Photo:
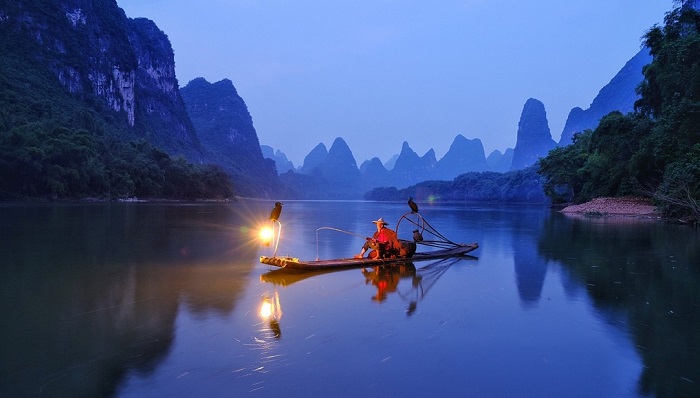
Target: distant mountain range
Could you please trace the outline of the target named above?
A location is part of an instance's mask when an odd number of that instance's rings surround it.
[[[279,148],[275,151],[270,147],[266,148],[267,157],[278,162],[278,172],[283,173],[282,181],[296,192],[313,192],[313,195],[359,197],[360,193],[379,187],[389,186],[402,189],[426,180],[451,180],[464,173],[493,171],[501,173],[526,169],[558,145],[569,145],[574,133],[596,127],[600,119],[612,111],[631,112],[638,97],[634,89],[643,79],[642,68],[652,60],[645,47],[637,53],[599,92],[588,109],[575,108],[570,111],[559,143],[553,141],[549,127],[545,107],[541,101],[531,98],[525,102],[517,128],[515,148],[508,148],[502,153],[496,150],[486,157],[480,138],[468,139],[461,135],[457,135],[446,154],[438,161],[432,148],[421,156],[414,152],[407,141],[403,142],[401,151],[384,164],[377,158],[365,161],[359,167],[359,179],[352,165],[356,163],[351,151],[339,136],[332,146],[340,145],[335,151],[328,151],[323,143],[319,143],[304,159],[303,165],[296,168]],[[341,181],[344,177],[334,174],[332,179],[325,179],[329,174],[323,172],[325,167],[340,171],[340,166],[333,162],[343,162],[348,181]],[[319,192],[307,189],[313,182],[289,173],[294,173],[312,177],[316,184],[325,187]],[[329,152],[342,153],[340,157],[332,156]],[[359,191],[348,190],[347,187],[358,187]]]
[[[328,150],[321,142],[305,157],[303,164],[295,168],[281,149],[260,145],[252,119],[244,102],[229,79],[211,83],[202,78],[194,79],[181,89],[175,75],[174,54],[167,36],[150,20],[143,18],[129,19],[113,0],[73,0],[69,2],[11,2],[0,6],[0,42],[9,66],[17,59],[26,59],[25,70],[7,69],[7,79],[14,79],[6,86],[0,86],[0,99],[11,101],[20,90],[20,97],[33,98],[42,92],[42,78],[62,87],[62,93],[52,93],[25,106],[47,114],[59,110],[58,97],[69,116],[66,123],[72,123],[90,113],[96,115],[115,132],[114,139],[128,141],[144,140],[174,156],[181,156],[195,164],[213,163],[219,166],[231,176],[239,195],[261,197],[330,198],[361,198],[364,192],[380,186],[406,187],[428,180],[449,180],[468,172],[509,172],[530,166],[557,144],[551,139],[544,104],[532,98],[525,102],[517,130],[516,148],[493,152],[487,157],[480,139],[456,135],[448,152],[439,160],[432,149],[421,156],[410,147],[408,140],[402,143],[401,151],[384,164],[377,157],[358,164],[343,138],[338,137]],[[636,97],[634,89],[642,79],[641,67],[650,61],[649,53],[643,49],[603,88],[588,109],[575,108],[570,112],[559,145],[569,144],[574,132],[595,127],[602,116],[614,110],[631,111]],[[0,134],[14,127],[5,121]]]
[[[433,149],[420,156],[411,149],[408,142],[404,141],[400,153],[391,157],[384,166],[377,157],[362,163],[359,168],[360,177],[359,188],[365,191],[378,187],[389,186],[401,189],[428,180],[451,180],[464,173],[489,171],[504,172],[522,170],[535,164],[540,157],[546,156],[549,151],[558,145],[569,145],[575,132],[595,128],[602,117],[613,111],[631,112],[638,97],[634,89],[643,80],[642,67],[652,61],[647,49],[643,49],[627,63],[597,95],[588,109],[574,108],[569,114],[559,144],[553,140],[549,128],[544,104],[533,98],[528,99],[524,105],[518,127],[515,148],[507,148],[504,153],[496,150],[486,157],[482,143],[478,138],[468,139],[461,135],[456,136],[449,150],[441,159],[437,160]],[[303,166],[295,168],[279,148],[273,153],[272,147],[266,150],[267,156],[283,165],[282,178],[285,184],[299,183],[303,178],[289,174],[313,175],[316,180],[323,177],[322,168],[342,159],[348,164],[354,164],[355,160],[345,142],[338,137],[334,144],[342,142],[342,158],[335,159],[321,142],[305,157]],[[327,185],[324,194],[331,196],[335,185],[326,180]],[[357,180],[356,173],[352,169],[352,180]]]

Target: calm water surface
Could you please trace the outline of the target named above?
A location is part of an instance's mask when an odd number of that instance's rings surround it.
[[[0,205],[0,248],[1,280],[0,396],[131,397],[249,396],[254,397],[300,396],[593,397],[700,397],[700,234],[696,229],[654,221],[569,218],[540,207],[421,204],[421,213],[436,229],[455,241],[480,243],[472,259],[408,264],[393,270],[355,269],[326,273],[294,274],[259,264],[258,257],[273,250],[254,241],[254,231],[269,214],[272,202],[248,202],[222,204]],[[383,216],[392,226],[407,209],[406,204],[359,202],[286,202],[281,216],[283,238],[277,253],[305,259],[347,257],[359,251],[363,238],[318,227],[328,226],[369,236],[375,230],[371,221]],[[272,305],[269,318],[259,314],[264,302]],[[407,238],[412,231],[407,227],[398,234]]]

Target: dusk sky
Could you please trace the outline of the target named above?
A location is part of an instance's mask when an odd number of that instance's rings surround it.
[[[515,145],[519,118],[527,98],[536,98],[544,103],[553,139],[558,142],[568,114],[573,107],[588,108],[598,91],[639,51],[643,34],[655,24],[662,24],[665,13],[673,8],[673,1],[605,0],[447,0],[434,2],[408,0],[300,1],[256,0],[116,0],[129,18],[145,17],[154,21],[168,36],[175,52],[176,72],[181,88],[198,76],[213,82],[230,79],[247,105],[261,143],[283,151],[297,167],[320,141],[329,149],[336,137],[344,138],[359,163],[376,156],[384,162],[399,151],[404,140],[422,157],[432,147],[438,160],[445,154],[456,135],[481,139],[487,155],[495,149],[502,151]]]

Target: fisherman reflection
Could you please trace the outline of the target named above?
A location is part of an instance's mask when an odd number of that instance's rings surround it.
[[[411,278],[413,287],[419,284],[420,278],[416,274],[416,267],[411,263],[390,266],[377,266],[370,269],[365,268],[361,271],[365,277],[366,286],[370,284],[376,287],[377,291],[372,300],[380,303],[386,300],[389,294],[397,292],[400,279],[406,279]]]

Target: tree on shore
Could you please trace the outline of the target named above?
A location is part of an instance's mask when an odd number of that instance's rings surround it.
[[[624,115],[614,112],[604,117],[594,130],[582,132],[569,147],[555,149],[538,162],[538,171],[545,179],[545,193],[556,202],[568,201],[580,202],[603,196],[623,196],[633,194],[645,194],[656,199],[657,203],[667,214],[681,217],[686,216],[700,221],[700,208],[698,204],[700,197],[700,15],[694,8],[683,4],[666,14],[663,27],[655,26],[646,32],[644,41],[654,60],[643,68],[644,80],[636,89],[640,97],[635,104],[635,112]]]

